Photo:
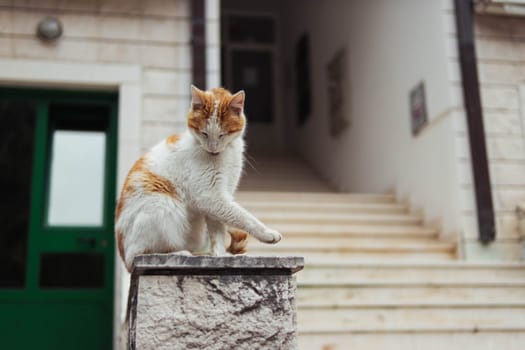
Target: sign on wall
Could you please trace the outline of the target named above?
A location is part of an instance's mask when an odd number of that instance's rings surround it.
[[[412,133],[415,137],[427,123],[428,121],[427,115],[425,95],[424,82],[421,82],[413,88],[410,92],[410,103],[411,119]]]

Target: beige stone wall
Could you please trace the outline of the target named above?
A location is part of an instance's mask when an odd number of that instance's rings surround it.
[[[516,260],[521,258],[520,241],[517,216],[515,210],[517,205],[525,200],[525,137],[522,118],[524,106],[520,106],[520,86],[525,85],[525,18],[484,15],[475,15],[475,32],[481,95],[494,205],[496,213],[496,242],[486,247],[477,242],[478,231],[466,120],[463,111],[456,116],[456,155],[459,166],[463,250],[467,259],[474,260],[479,258],[488,259]],[[458,104],[462,104],[459,67],[454,65],[451,73],[453,93],[458,100]],[[450,43],[453,62],[457,62],[456,35],[454,26],[450,25]]]
[[[191,72],[190,29],[189,20],[190,12],[188,0],[102,0],[98,1],[82,0],[69,1],[47,0],[0,0],[0,58],[41,60],[58,62],[99,63],[111,65],[115,63],[140,65],[142,69],[142,100],[141,149],[144,150],[166,135],[183,128],[188,101]],[[60,19],[64,27],[63,37],[54,45],[44,44],[35,37],[35,29],[38,21],[48,15],[54,16]]]
[[[486,136],[495,209],[497,214],[497,226],[498,244],[508,257],[519,257],[520,253],[518,219],[515,210],[518,204],[525,201],[525,135],[522,122],[523,108],[520,104],[520,86],[525,85],[525,18],[480,15],[475,17],[475,29],[478,66],[482,97],[482,104],[485,122]],[[464,183],[467,187],[472,185],[466,178]],[[468,160],[468,155],[464,155],[465,164]]]

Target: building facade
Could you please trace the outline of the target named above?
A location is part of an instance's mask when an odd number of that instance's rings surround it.
[[[415,0],[383,1],[307,0],[269,1],[205,0],[205,52],[205,89],[221,85],[247,91],[248,151],[252,154],[293,154],[308,161],[336,191],[347,192],[393,193],[423,217],[427,225],[438,228],[442,240],[457,243],[458,253],[464,260],[523,260],[522,234],[516,207],[525,202],[525,21],[515,0],[513,10],[496,3],[497,13],[480,2],[473,13],[477,68],[495,223],[495,240],[489,244],[479,243],[478,219],[462,79],[455,6],[452,0],[424,2]],[[109,105],[105,144],[107,157],[115,157],[113,163],[104,163],[108,193],[118,193],[129,168],[142,153],[167,135],[184,130],[194,67],[192,0],[162,0],[38,1],[0,0],[0,98],[11,103],[18,93],[39,108],[39,103],[85,106],[100,103]],[[112,309],[113,347],[118,345],[118,334],[126,306],[129,277],[115,253],[105,255],[111,278],[104,292]],[[44,264],[31,254],[39,253],[39,221],[33,215],[46,216],[38,206],[33,204],[28,245],[24,270],[34,262],[35,277]],[[416,133],[412,131],[410,94],[422,83],[426,121]],[[58,18],[64,30],[56,41],[44,41],[36,35],[36,26],[46,17]],[[17,289],[0,292],[3,307],[14,299],[27,303],[42,300],[43,309],[53,301],[41,299],[40,286],[35,283],[34,292],[18,298]],[[114,201],[108,199],[102,207],[104,220],[100,226],[108,227]],[[95,232],[95,248],[104,253],[103,239],[112,239]],[[53,167],[44,152],[40,163],[32,163],[46,169]],[[35,138],[34,145],[55,145],[52,140]],[[54,123],[54,111],[37,118]],[[42,181],[40,191],[48,194],[51,181]],[[78,248],[55,248],[65,254],[80,252]],[[68,225],[83,239],[83,226]],[[41,195],[44,208],[49,206],[48,197]],[[39,174],[45,178],[53,177],[45,170]],[[92,130],[88,124],[78,130]],[[51,135],[54,129],[40,133]]]

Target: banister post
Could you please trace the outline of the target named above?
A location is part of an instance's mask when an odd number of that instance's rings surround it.
[[[302,269],[304,265],[304,259],[299,257],[258,257],[244,256],[208,257],[185,256],[173,254],[139,255],[135,260],[132,272],[128,310],[129,325],[128,338],[129,349],[297,349],[297,343],[295,294],[296,288],[294,273]]]

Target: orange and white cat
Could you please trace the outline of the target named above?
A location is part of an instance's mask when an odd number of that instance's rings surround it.
[[[267,227],[234,201],[233,195],[238,185],[243,166],[244,143],[243,138],[246,122],[244,111],[245,92],[241,91],[233,95],[225,89],[219,88],[203,92],[192,85],[191,90],[192,101],[187,120],[188,130],[180,136],[171,136],[159,143],[135,163],[127,177],[116,209],[115,220],[116,239],[120,255],[129,271],[135,256],[140,254],[178,252],[182,254],[215,255],[244,253],[247,239],[246,231],[262,242],[275,243],[281,240],[281,234]],[[225,247],[227,227],[232,238],[229,248]]]

